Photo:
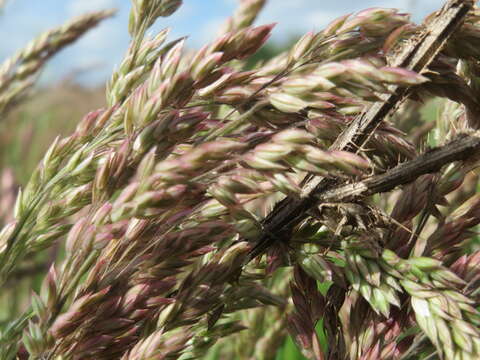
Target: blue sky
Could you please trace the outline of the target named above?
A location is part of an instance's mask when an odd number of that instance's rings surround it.
[[[118,12],[115,18],[106,21],[96,29],[92,31],[81,40],[55,57],[43,74],[43,78],[54,81],[73,73],[78,73],[81,81],[90,84],[102,82],[108,77],[115,65],[119,63],[128,45],[129,39],[127,29],[130,1],[126,0],[8,0],[5,11],[0,17],[0,31],[1,37],[0,60],[4,60],[7,56],[23,46],[32,38],[43,31],[60,24],[71,17],[88,11],[109,8],[116,8]],[[371,7],[392,7],[413,12],[415,21],[440,7],[444,1],[440,0],[348,0],[269,0],[257,24],[278,22],[271,41],[280,41],[292,34],[301,34],[310,30],[319,30],[333,19],[341,15]],[[197,47],[214,38],[216,29],[234,11],[237,0],[184,0],[184,5],[172,17],[165,19],[161,18],[150,31],[155,32],[164,27],[172,27],[171,38],[189,35],[188,46]]]

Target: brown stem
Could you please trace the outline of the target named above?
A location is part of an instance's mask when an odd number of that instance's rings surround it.
[[[420,176],[429,173],[435,172],[445,165],[454,161],[466,160],[480,151],[480,137],[465,135],[461,135],[456,139],[445,145],[426,152],[415,159],[403,163],[394,168],[389,170],[382,174],[370,177],[359,182],[335,187],[315,196],[319,202],[347,202],[352,201],[360,197],[369,196],[374,194],[393,190],[397,186],[409,183],[413,181]]]

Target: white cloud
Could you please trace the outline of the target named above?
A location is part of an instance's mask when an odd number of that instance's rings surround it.
[[[313,11],[306,14],[305,19],[305,25],[307,25],[318,30],[319,30],[319,27],[322,27],[326,25],[339,16],[339,13],[330,11],[324,11],[318,10],[320,11]]]
[[[195,43],[198,43],[199,45],[203,45],[212,41],[218,37],[221,26],[225,23],[226,17],[218,18],[211,19],[202,26],[202,29],[195,40]]]
[[[277,0],[270,0],[261,14],[258,22],[259,24],[275,22],[279,23],[274,30],[274,39],[279,40],[289,34],[295,34],[299,35],[311,30],[319,30],[336,18],[347,13],[354,13],[367,8],[378,7],[398,8],[402,11],[409,12],[414,11],[414,20],[419,21],[426,15],[441,7],[443,0],[340,0],[328,1],[300,0],[293,1]],[[229,2],[232,0],[223,0]]]
[[[68,3],[67,7],[67,11],[70,15],[74,16],[82,14],[91,11],[114,8],[119,5],[117,1],[113,0],[73,0]]]
[[[52,65],[57,64],[61,64],[65,74],[78,71],[82,72],[87,70],[83,76],[94,81],[100,79],[107,78],[111,72],[114,63],[118,63],[128,44],[128,35],[126,31],[125,24],[124,13],[129,2],[122,0],[70,0],[65,5],[66,18],[69,18],[93,11],[115,8],[122,10],[112,19],[108,19],[104,21],[95,28],[89,31],[78,40],[73,46],[66,49],[52,61]]]

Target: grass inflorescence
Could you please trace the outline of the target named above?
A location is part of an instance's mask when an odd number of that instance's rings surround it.
[[[0,314],[0,353],[2,359],[265,359],[275,359],[290,338],[308,359],[476,359],[480,357],[479,269],[480,251],[475,229],[480,222],[477,166],[480,147],[479,61],[480,11],[470,0],[451,0],[420,24],[411,23],[410,16],[395,9],[375,8],[340,17],[318,32],[309,32],[279,55],[254,64],[250,60],[270,37],[275,25],[253,25],[266,0],[244,0],[222,27],[216,39],[197,50],[185,50],[185,38],[169,39],[169,28],[150,34],[151,25],[181,8],[182,0],[133,0],[128,27],[132,42],[105,87],[105,106],[87,113],[68,136],[57,136],[23,186],[7,164],[0,168],[0,281],[3,302],[14,304]],[[40,36],[0,66],[0,122],[22,106],[42,67],[52,56],[114,12],[106,11],[82,16]],[[422,115],[431,105],[433,99],[437,114]]]

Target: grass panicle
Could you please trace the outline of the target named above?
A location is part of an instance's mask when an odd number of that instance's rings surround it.
[[[24,185],[7,164],[0,164],[0,284],[6,311],[0,311],[0,349],[2,359],[127,360],[166,359],[291,359],[290,343],[307,359],[476,359],[480,357],[479,271],[480,251],[476,229],[480,222],[477,166],[480,147],[478,91],[480,30],[478,8],[469,0],[451,0],[420,24],[413,23],[409,15],[395,9],[374,8],[336,18],[321,31],[307,33],[275,57],[253,61],[274,31],[274,24],[254,25],[267,0],[243,0],[212,42],[191,51],[185,38],[169,39],[169,28],[150,34],[153,24],[183,8],[180,0],[132,0],[128,27],[130,43],[123,58],[105,86],[105,106],[86,113],[69,135],[57,135]],[[8,121],[7,112],[17,106],[35,82],[38,72],[52,56],[113,13],[104,11],[85,15],[39,37],[0,66],[0,115]]]

